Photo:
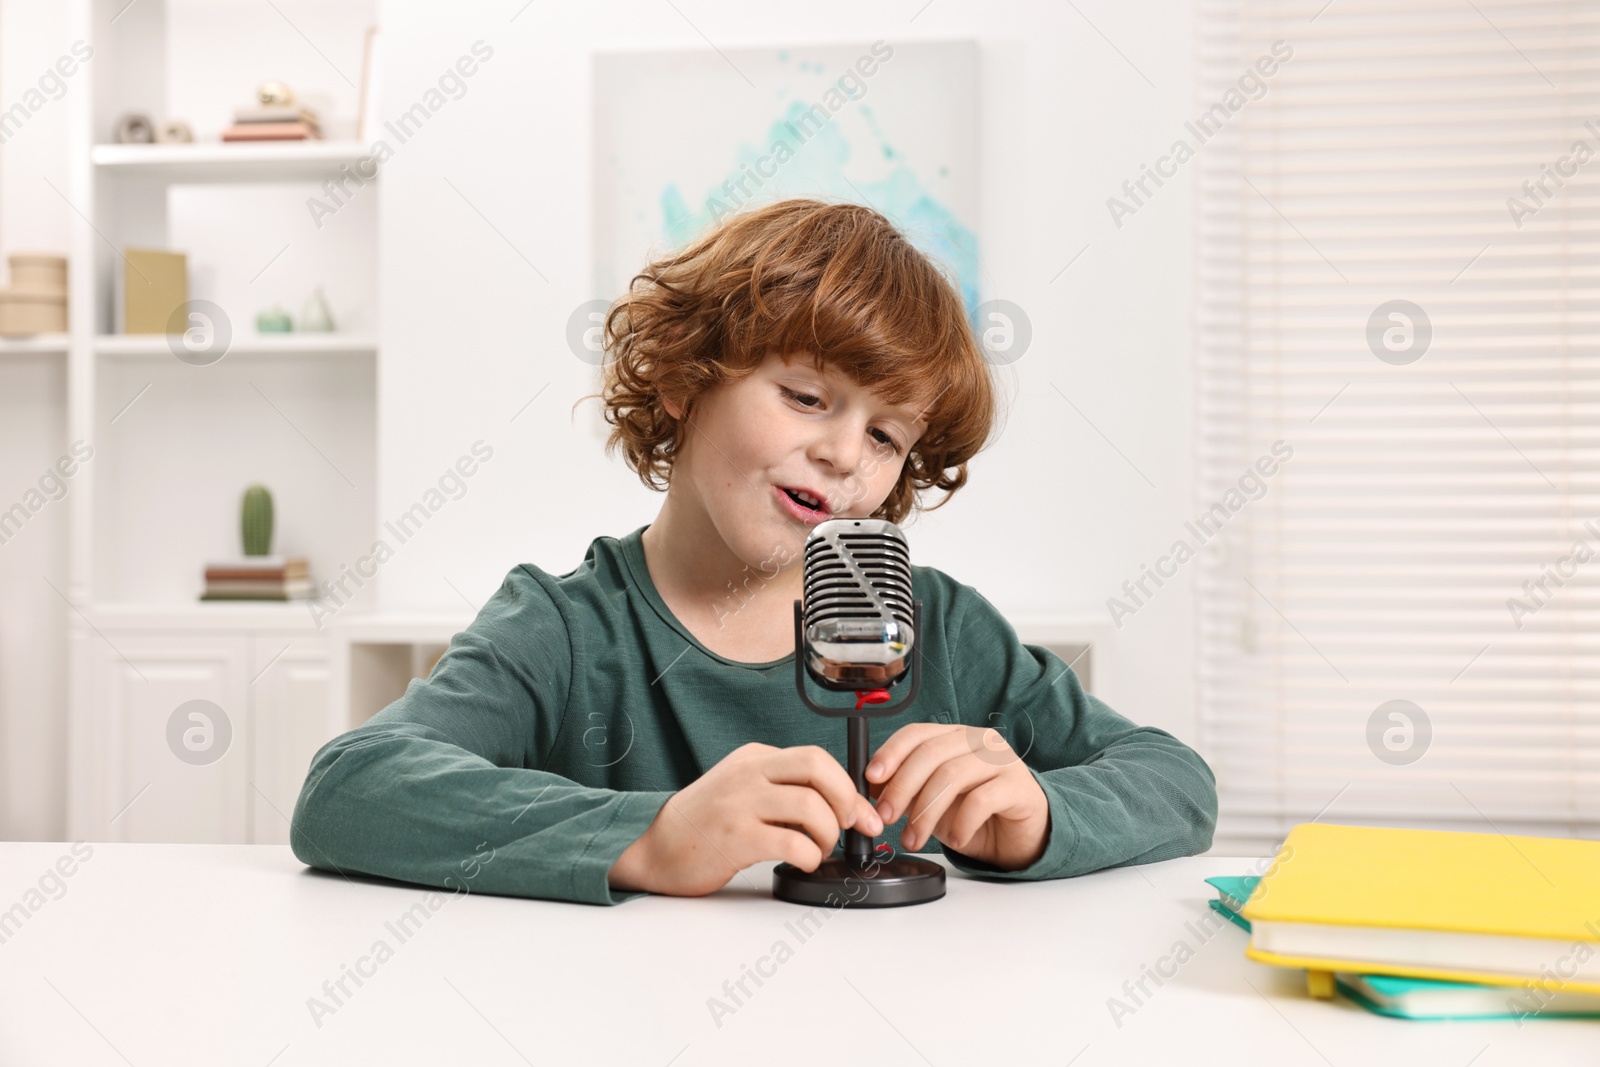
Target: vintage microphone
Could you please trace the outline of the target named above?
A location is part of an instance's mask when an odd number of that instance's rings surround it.
[[[870,751],[869,719],[897,714],[915,700],[921,680],[921,599],[913,600],[909,553],[904,535],[894,523],[876,519],[831,519],[814,526],[805,541],[802,600],[795,600],[796,684],[801,698],[811,710],[826,717],[848,717],[848,769],[859,793],[870,800],[864,771]],[[811,872],[783,862],[774,869],[773,896],[790,903],[864,908],[900,906],[934,901],[945,895],[945,870],[939,863],[911,856],[876,857],[865,834],[847,828],[842,856],[828,856]],[[831,707],[815,702],[806,692],[805,675],[827,690],[856,692],[855,708]],[[889,688],[908,677],[910,686],[900,703],[888,707]]]

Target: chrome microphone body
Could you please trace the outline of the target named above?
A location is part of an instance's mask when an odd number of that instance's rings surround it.
[[[814,526],[805,543],[802,600],[795,602],[796,638],[796,686],[805,704],[820,715],[848,718],[848,771],[860,795],[870,798],[864,771],[871,749],[869,718],[897,714],[911,703],[920,688],[921,648],[919,642],[921,601],[913,599],[909,553],[905,537],[894,523],[873,519],[835,519]],[[832,707],[815,702],[807,693],[804,680],[807,673],[821,688],[857,692],[854,708]],[[845,859],[863,866],[871,856],[870,839],[852,828],[845,832]],[[881,703],[890,699],[888,688],[910,676],[910,686],[903,699],[891,707]]]
[[[823,716],[860,715],[863,709],[837,709],[815,704],[805,693],[801,668],[821,687],[836,691],[884,690],[911,674],[912,688],[906,702],[914,698],[920,678],[919,603],[913,600],[909,550],[904,536],[894,523],[873,519],[833,519],[814,526],[805,543],[802,600],[796,602],[797,638],[797,685],[808,706]]]
[[[899,714],[913,702],[920,687],[922,656],[922,602],[913,597],[909,553],[904,536],[894,523],[873,519],[831,519],[814,526],[805,542],[802,598],[794,601],[796,685],[802,701],[818,715],[848,718],[848,768],[859,795],[870,799],[864,772],[870,751],[869,719]],[[918,856],[895,856],[886,842],[874,850],[869,837],[852,828],[846,830],[843,856],[827,856],[810,872],[783,862],[773,869],[773,896],[794,904],[882,908],[927,903],[945,896],[945,867]],[[807,674],[824,690],[856,692],[855,707],[831,707],[818,703],[805,691]],[[901,700],[890,706],[890,688],[909,678]]]

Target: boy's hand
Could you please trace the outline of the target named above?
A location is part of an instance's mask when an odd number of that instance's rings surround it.
[[[708,771],[668,800],[643,835],[625,850],[608,874],[611,887],[681,896],[698,896],[715,892],[741,870],[759,861],[780,860],[811,872],[837,847],[840,831],[853,826],[870,837],[882,832],[883,824],[869,800],[858,793],[851,778],[835,757],[819,746],[783,748],[752,742],[731,752]]]
[[[1019,870],[1037,861],[1046,848],[1050,827],[1049,801],[1033,774],[996,729],[916,722],[900,728],[884,742],[868,764],[866,778],[886,825],[908,813],[911,817],[900,838],[907,851],[919,848],[932,836],[965,855],[1007,870]]]

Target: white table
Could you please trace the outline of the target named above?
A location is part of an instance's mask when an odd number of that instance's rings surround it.
[[[96,844],[90,857],[0,943],[0,1063],[7,1065],[430,1065],[599,1064],[657,1067],[711,1064],[963,1065],[982,1064],[1225,1064],[1466,1066],[1600,1064],[1600,1023],[1562,1019],[1446,1023],[1387,1020],[1341,1000],[1310,1001],[1301,974],[1249,962],[1242,929],[1206,924],[1209,875],[1249,872],[1259,861],[1206,856],[1041,883],[985,882],[952,871],[945,899],[927,905],[867,911],[819,911],[809,932],[795,924],[807,910],[771,899],[769,863],[752,867],[708,898],[645,897],[611,908],[483,895],[437,895],[399,883],[311,871],[282,846]],[[0,909],[11,909],[68,850],[63,843],[0,843]],[[1115,1021],[1107,1002],[1158,962],[1168,974],[1179,941],[1194,954],[1129,1014]],[[369,974],[337,1006],[322,988],[358,965]],[[723,990],[748,967],[769,973],[736,1005]],[[404,941],[389,927],[423,904]],[[332,1008],[316,1023],[307,1002],[314,996]],[[714,1020],[712,996],[734,1010]],[[393,954],[370,955],[381,939]]]

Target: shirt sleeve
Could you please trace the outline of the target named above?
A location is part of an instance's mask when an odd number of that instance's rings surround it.
[[[965,725],[998,728],[1040,785],[1049,803],[1050,825],[1045,852],[1029,867],[1007,871],[940,845],[944,854],[957,869],[1000,879],[1037,880],[1071,876],[1109,867],[1146,863],[1201,853],[1211,847],[1217,807],[1214,773],[1198,753],[1162,729],[1134,724],[1085,691],[1072,668],[1045,647],[1022,644],[1010,623],[974,588],[960,587],[950,646],[959,712]]]
[[[300,861],[325,870],[376,875],[453,890],[613,905],[647,894],[611,889],[607,875],[623,851],[646,830],[671,794],[593,788],[540,769],[562,725],[573,672],[570,630],[553,595],[525,568],[515,568],[467,629],[457,634],[426,680],[413,679],[402,696],[361,726],[326,743],[314,757],[291,819],[290,846]]]

